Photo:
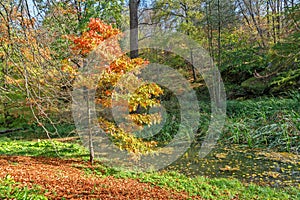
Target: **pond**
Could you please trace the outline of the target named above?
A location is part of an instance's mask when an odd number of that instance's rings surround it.
[[[272,152],[265,149],[250,149],[245,147],[230,145],[230,147],[226,146],[219,146],[210,152],[204,159],[199,159],[198,154],[200,147],[193,147],[184,155],[180,159],[168,166],[165,170],[176,170],[188,176],[194,176],[199,175],[214,178],[212,177],[222,178],[220,177],[229,178],[236,178],[245,183],[254,183],[260,185],[268,185],[272,187],[278,187],[293,186],[300,187],[300,155],[283,152]]]

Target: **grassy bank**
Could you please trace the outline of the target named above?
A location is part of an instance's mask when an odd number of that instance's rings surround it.
[[[232,143],[239,144],[245,144],[251,147],[261,147],[281,151],[296,152],[300,153],[300,93],[293,93],[284,98],[275,97],[263,98],[259,98],[251,100],[245,100],[241,101],[233,100],[227,102],[227,118],[222,137],[222,140]]]
[[[141,182],[150,183],[156,186],[172,189],[179,191],[185,191],[192,195],[198,195],[206,199],[231,199],[235,198],[244,199],[299,199],[300,188],[294,188],[290,187],[281,189],[277,189],[259,186],[252,184],[244,184],[235,179],[223,179],[213,178],[213,179],[202,177],[190,178],[176,172],[163,172],[141,173],[137,173],[120,170],[121,169],[109,168],[97,162],[92,168],[85,162],[80,166],[73,166],[84,171],[87,176],[102,178],[109,176],[125,179],[130,178],[137,179]],[[61,157],[62,159],[75,158],[86,160],[87,158],[87,151],[78,143],[42,141],[29,141],[13,140],[6,138],[0,138],[0,155],[15,155],[38,156]],[[14,182],[10,176],[0,181],[0,192],[7,197],[21,199],[43,199],[43,195],[37,186],[34,188],[28,188]]]
[[[43,193],[39,186],[35,185],[35,187],[31,188],[26,187],[28,186],[22,186],[21,183],[15,182],[13,178],[8,175],[8,176],[3,179],[0,179],[0,199],[20,199],[25,200],[30,199],[43,200],[47,199],[43,194]]]

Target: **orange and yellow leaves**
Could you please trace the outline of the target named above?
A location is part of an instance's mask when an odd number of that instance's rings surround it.
[[[88,87],[89,82],[93,77],[98,76],[95,86],[96,94],[95,102],[106,108],[110,108],[117,105],[120,116],[128,121],[118,125],[103,118],[99,118],[100,127],[110,134],[112,140],[120,149],[124,149],[133,153],[144,154],[151,151],[156,146],[157,142],[147,142],[134,136],[134,131],[143,129],[144,125],[152,125],[161,122],[161,113],[154,113],[148,114],[147,111],[152,107],[159,106],[160,102],[157,98],[164,92],[157,84],[148,82],[138,77],[142,70],[149,62],[141,58],[130,59],[121,49],[118,39],[120,31],[105,23],[99,19],[91,18],[88,26],[88,30],[84,32],[79,36],[67,36],[73,43],[72,49],[75,57],[79,56],[83,58],[92,52],[101,57],[102,62],[97,64],[103,66],[95,66],[95,71],[99,70],[99,74],[90,74],[87,76],[79,72],[76,76],[80,83],[84,86]],[[73,74],[73,69],[69,64],[66,60],[63,66],[63,70]],[[140,113],[136,112],[138,108],[142,108],[146,112]],[[126,123],[132,123],[130,125]]]
[[[20,21],[21,26],[25,28],[35,27],[34,26],[35,22],[36,22],[35,18],[28,19],[24,18]]]
[[[78,70],[79,69],[77,69],[69,63],[68,59],[64,59],[63,61],[62,59],[61,66],[61,70],[64,72],[69,74],[71,78],[75,78],[76,74],[77,76]]]
[[[162,119],[160,113],[156,113],[152,114],[132,114],[127,117],[134,121],[137,125],[141,126],[145,124],[149,126],[160,123]]]
[[[24,79],[17,79],[7,76],[5,76],[5,83],[11,85],[15,85],[24,84],[25,80],[24,82]]]
[[[163,94],[163,91],[157,84],[153,83],[149,83],[151,84],[146,84],[138,88],[136,92],[133,94],[131,96],[129,101],[130,111],[136,111],[138,105],[146,109],[149,107],[152,107],[157,106],[161,103],[155,98]]]
[[[108,39],[119,34],[120,32],[119,30],[114,28],[110,25],[105,24],[102,20],[95,18],[91,18],[89,23],[88,26],[89,30],[82,33],[82,35],[78,37],[79,36],[66,36],[71,40],[72,40],[74,44],[72,48],[75,52],[84,56],[85,56],[101,44],[103,41]],[[116,48],[120,46],[112,42],[111,46],[113,50],[117,50],[120,51],[120,49]]]
[[[101,127],[102,128],[108,133],[111,135],[113,140],[118,147],[122,150],[126,150],[133,153],[138,154],[146,154],[152,152],[155,147],[157,146],[157,142],[152,141],[148,142],[146,142],[139,138],[137,138],[132,134],[126,132],[121,128],[118,127],[114,124],[108,121],[103,118],[99,118],[99,122]]]
[[[110,25],[106,24],[101,20],[96,18],[91,18],[88,26],[90,30],[90,31],[97,32],[97,33],[102,35],[104,40],[120,33],[120,31],[118,29],[114,28]]]

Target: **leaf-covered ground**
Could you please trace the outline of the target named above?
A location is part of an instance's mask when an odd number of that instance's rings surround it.
[[[118,179],[112,176],[104,177],[94,176],[86,174],[80,167],[84,166],[91,168],[85,161],[71,160],[64,160],[56,158],[33,157],[15,156],[0,156],[0,178],[5,178],[8,174],[16,181],[30,187],[38,184],[44,191],[46,196],[51,199],[59,199],[63,198],[70,199],[91,199],[95,198],[100,199],[185,199],[189,198],[188,192],[180,192],[164,189],[158,186],[154,186],[149,183],[142,183],[137,180],[128,178],[124,179]],[[200,197],[194,196],[193,199],[200,199]]]
[[[46,196],[50,199],[192,199],[214,199],[218,200],[237,199],[270,199],[279,200],[300,199],[299,186],[295,186],[280,188],[271,188],[250,183],[246,184],[238,180],[231,177],[225,178],[213,178],[205,176],[189,177],[175,171],[168,171],[144,173],[125,171],[118,168],[111,168],[104,165],[98,161],[92,166],[88,164],[87,152],[83,147],[76,143],[64,143],[56,141],[34,141],[12,140],[0,137],[0,199],[37,199],[44,200],[43,196]],[[230,156],[219,153],[214,157],[224,160]],[[228,171],[224,164],[225,173],[237,173],[242,170],[235,171],[233,170]],[[233,168],[236,165],[228,165]]]
[[[204,176],[212,178],[236,178],[246,184],[253,183],[263,186],[269,186],[274,188],[295,187],[300,187],[300,155],[286,152],[276,152],[260,148],[253,149],[237,145],[220,145],[214,149],[204,158],[199,158],[198,153],[200,149],[196,147],[187,152],[181,159],[168,166],[167,170],[175,170],[192,177],[197,176]]]

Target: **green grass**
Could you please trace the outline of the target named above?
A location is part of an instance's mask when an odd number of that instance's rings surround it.
[[[35,186],[31,188],[25,187],[20,186],[20,183],[15,182],[9,175],[4,178],[5,179],[0,179],[0,199],[13,199],[32,200],[43,200],[47,199],[43,194],[41,191],[41,190],[36,184]]]
[[[296,152],[300,152],[300,92],[292,92],[284,97],[262,97],[254,99],[244,100],[227,100],[227,115],[222,134],[220,138],[222,143],[232,143],[242,145],[246,145],[251,148],[258,147],[271,149],[277,151]],[[200,126],[196,136],[198,142],[205,138],[211,118],[210,113],[210,104],[209,100],[199,101],[200,113]],[[156,139],[168,135],[168,134],[172,136],[176,134],[180,125],[180,120],[174,120],[163,128],[160,133],[156,135]],[[176,108],[171,107],[169,102],[167,109],[169,107],[169,112],[173,114],[180,114],[180,111]]]
[[[84,159],[88,159],[88,151],[84,147],[77,143],[70,143],[46,140],[35,141],[13,140],[9,138],[5,138],[1,137],[0,140],[0,154],[10,155],[33,156],[64,157],[62,158],[79,157]]]
[[[18,126],[14,127],[1,127],[0,125],[0,130],[4,130],[11,129],[19,128],[23,129],[20,131],[16,131],[3,134],[1,135],[12,139],[21,140],[19,139],[26,140],[30,140],[39,138],[40,139],[48,139],[48,135],[47,135],[42,127],[37,125],[36,123],[31,123],[33,124],[19,124]],[[55,127],[52,125],[48,123],[47,123],[43,125],[46,126],[44,127],[48,130],[50,138],[58,138],[76,136],[75,131],[74,131],[76,128],[74,124],[70,124],[66,123],[56,124]],[[1,123],[1,118],[0,121]]]
[[[299,199],[300,188],[290,188],[277,189],[259,186],[252,184],[246,185],[235,179],[219,179],[213,178],[213,179],[202,177],[191,178],[173,171],[167,172],[162,172],[140,173],[126,171],[119,169],[106,167],[98,163],[91,169],[84,165],[80,166],[73,166],[84,170],[88,176],[97,176],[102,177],[109,176],[113,176],[117,178],[130,178],[137,179],[142,182],[150,183],[161,187],[173,189],[177,191],[186,191],[192,195],[199,195],[206,199],[230,199],[237,196],[241,199]],[[73,158],[75,157],[85,159],[87,158],[87,152],[80,144],[72,143],[68,143],[44,141],[29,141],[13,140],[6,138],[0,138],[0,154],[11,155],[44,156],[51,156],[57,157],[58,155],[64,158]],[[4,179],[0,180],[0,195],[1,193],[0,199],[6,197],[20,199],[45,199],[38,188],[29,189],[25,187],[19,187],[19,184],[14,182],[9,176]]]
[[[252,100],[236,101],[227,101],[227,119],[223,133],[222,140],[238,144],[246,144],[250,147],[263,147],[283,151],[300,152],[300,94],[296,93],[292,93],[288,98],[260,98]]]
[[[113,176],[117,178],[130,178],[137,179],[141,182],[150,183],[156,186],[159,186],[165,188],[173,189],[177,191],[184,191],[188,192],[192,196],[198,195],[206,199],[231,199],[235,197],[239,197],[241,199],[270,199],[274,200],[276,199],[280,200],[289,199],[300,199],[300,188],[294,188],[290,187],[282,189],[259,186],[252,184],[244,184],[236,179],[214,178],[207,178],[199,176],[195,178],[191,178],[179,173],[174,171],[166,172],[136,173],[109,168],[99,165],[95,168],[91,169],[85,169],[87,174],[91,175],[97,175],[103,177],[109,176]]]

